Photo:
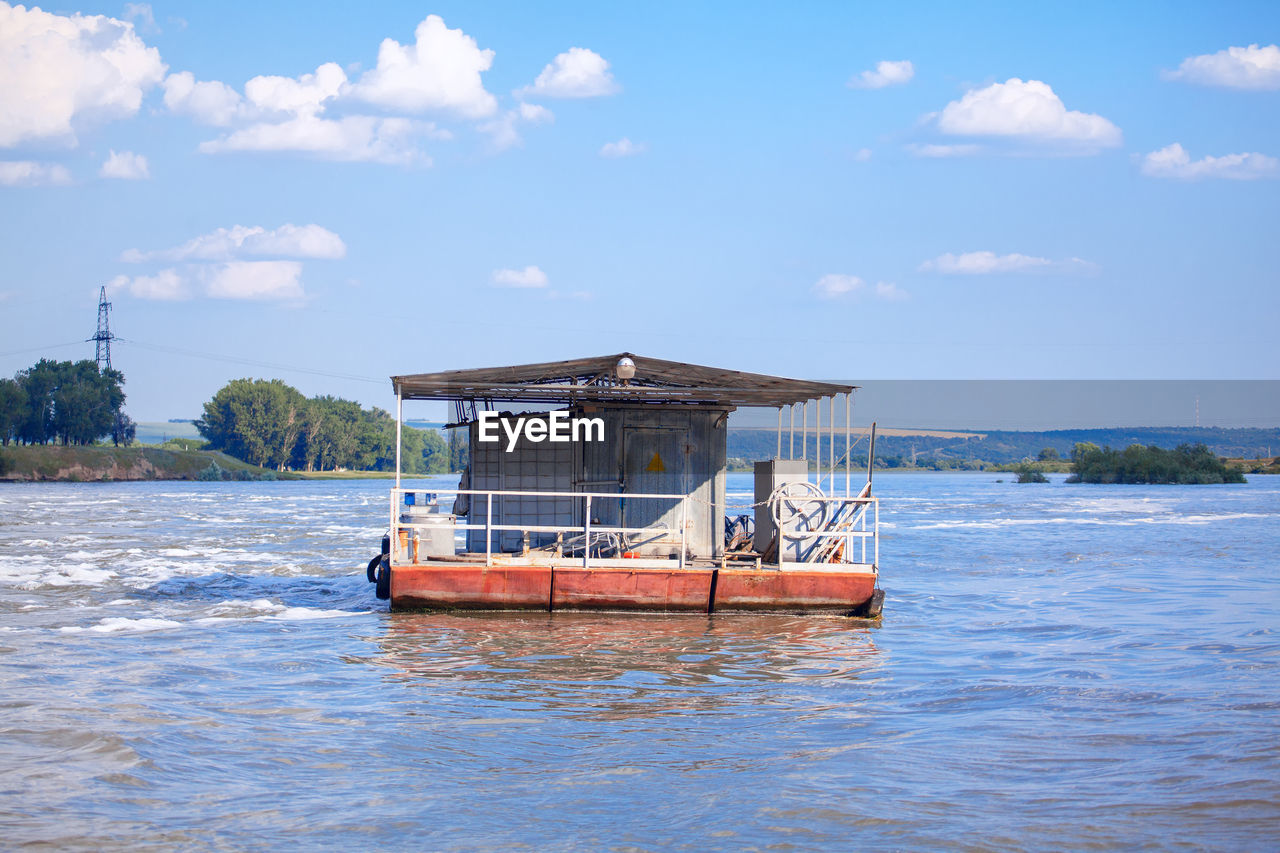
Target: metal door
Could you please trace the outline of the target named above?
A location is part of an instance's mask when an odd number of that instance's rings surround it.
[[[626,427],[623,435],[625,491],[630,493],[687,495],[689,490],[689,460],[688,431],[684,429],[653,427]],[[673,543],[678,545],[681,508],[679,500],[626,499],[623,512],[624,527],[669,526],[673,532],[664,546],[668,551]]]

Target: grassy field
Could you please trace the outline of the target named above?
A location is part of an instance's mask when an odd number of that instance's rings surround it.
[[[214,479],[212,473],[217,473],[217,479],[298,479],[298,475],[277,472],[251,465],[217,451],[188,451],[141,447],[31,445],[0,447],[0,481],[69,481],[76,482],[138,480],[183,480]]]

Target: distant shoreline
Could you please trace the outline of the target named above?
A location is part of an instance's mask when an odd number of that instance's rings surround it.
[[[0,483],[63,482],[225,481],[394,479],[396,473],[384,471],[278,471],[249,464],[219,451],[199,450],[180,450],[147,446],[116,447],[110,446],[10,445],[0,447]],[[420,479],[428,475],[402,475],[402,479]]]

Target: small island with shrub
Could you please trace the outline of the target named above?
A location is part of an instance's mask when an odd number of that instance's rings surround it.
[[[1172,450],[1135,444],[1122,451],[1089,443],[1076,443],[1071,454],[1072,472],[1067,481],[1074,483],[1159,484],[1218,484],[1247,482],[1240,467],[1229,466],[1203,444],[1183,444]]]

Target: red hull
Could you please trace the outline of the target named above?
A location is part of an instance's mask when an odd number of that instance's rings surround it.
[[[577,568],[571,567],[493,566],[440,564],[393,567],[390,580],[392,609],[525,610],[630,610],[680,612],[764,611],[853,613],[868,603],[874,594],[877,575],[863,572],[731,569]]]

